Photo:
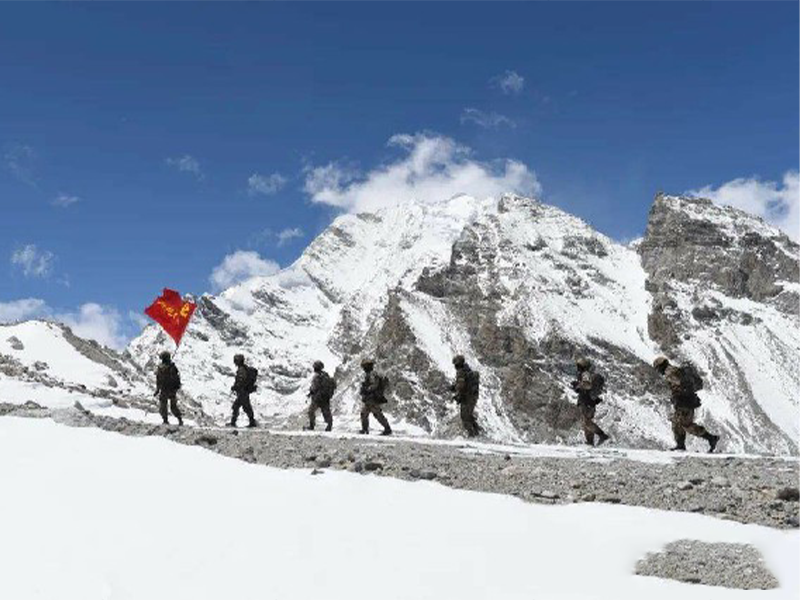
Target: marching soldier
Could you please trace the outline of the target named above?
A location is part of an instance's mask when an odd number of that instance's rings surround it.
[[[170,353],[165,351],[160,354],[161,364],[158,366],[156,374],[156,389],[154,395],[159,397],[159,410],[164,424],[169,424],[168,415],[168,406],[173,415],[177,418],[179,427],[183,425],[182,415],[177,405],[177,392],[181,387],[180,375],[176,365],[172,362]]]
[[[454,400],[460,405],[460,418],[469,438],[480,435],[481,431],[474,414],[479,395],[479,373],[469,368],[463,355],[457,355],[451,360],[456,370],[456,380],[451,386],[451,390],[454,394]]]
[[[671,365],[666,357],[661,356],[654,360],[653,366],[665,379],[671,393],[671,400],[674,411],[671,419],[673,433],[676,445],[672,450],[686,450],[685,443],[687,433],[705,439],[709,445],[709,454],[714,451],[719,440],[719,436],[710,433],[701,425],[694,422],[695,410],[702,404],[696,392],[703,388],[703,382],[699,375],[692,365],[687,364],[679,367]]]
[[[596,434],[598,438],[597,446],[606,442],[610,438],[595,422],[596,405],[602,402],[601,394],[604,390],[604,378],[599,373],[594,373],[591,362],[588,358],[581,357],[576,360],[577,376],[571,385],[578,395],[577,405],[581,415],[581,423],[587,445],[594,446]]]
[[[374,361],[370,359],[363,359],[361,364],[365,377],[360,386],[360,393],[363,404],[361,412],[361,434],[369,434],[369,417],[371,413],[384,428],[381,435],[392,435],[392,430],[382,410],[381,406],[386,403],[385,393],[388,381],[385,375],[374,372]]]
[[[336,382],[324,369],[324,364],[318,360],[313,363],[314,374],[308,394],[311,400],[308,411],[309,424],[307,430],[315,430],[316,410],[320,410],[326,423],[326,431],[332,431],[333,421],[330,406],[330,402],[336,388]]]
[[[237,367],[234,383],[230,389],[237,395],[232,407],[232,415],[231,420],[228,425],[235,428],[240,409],[243,409],[249,420],[248,427],[251,428],[257,427],[257,423],[254,417],[254,413],[250,399],[250,394],[256,391],[256,384],[258,372],[254,367],[245,364],[244,356],[241,354],[236,354],[233,359],[234,363]]]

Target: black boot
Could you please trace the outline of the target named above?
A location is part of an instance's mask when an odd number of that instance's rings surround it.
[[[365,429],[361,429],[359,433],[362,435],[367,435],[369,434],[369,430]]]
[[[685,451],[686,449],[685,444],[678,444],[669,450],[673,451]]]
[[[326,425],[325,431],[328,432],[332,431],[332,423],[330,423]]]
[[[314,431],[315,427],[314,425],[306,425],[308,426],[304,426],[303,429],[305,431]]]
[[[713,453],[719,440],[719,436],[708,433],[705,437],[709,444],[708,453]]]
[[[609,436],[606,433],[602,432],[600,433],[599,434],[599,440],[598,438],[597,446],[601,446],[603,444],[608,440],[609,440]]]
[[[254,420],[250,420],[247,427],[250,428],[254,428],[258,427],[258,422],[253,419]]]
[[[383,436],[387,436],[392,435],[393,432],[392,432],[391,428],[385,428],[381,433],[380,435]]]

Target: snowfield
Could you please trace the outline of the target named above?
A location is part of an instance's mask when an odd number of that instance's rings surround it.
[[[68,428],[48,420],[0,418],[0,516],[2,523],[0,598],[70,600],[149,599],[374,599],[568,599],[627,598],[670,599],[798,598],[799,589],[800,534],[695,515],[599,504],[531,505],[510,497],[454,490],[429,482],[410,483],[386,478],[329,472],[314,476],[306,470],[285,471],[249,464],[157,438],[129,438],[89,428]],[[706,587],[632,575],[635,562],[644,555],[680,538],[751,544],[758,548],[782,587],[765,592]]]

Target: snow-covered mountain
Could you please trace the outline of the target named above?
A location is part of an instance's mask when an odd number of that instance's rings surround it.
[[[255,278],[215,295],[203,295],[175,360],[180,365],[187,402],[196,406],[198,417],[223,421],[230,411],[234,353],[243,352],[260,371],[259,392],[253,397],[261,420],[274,427],[302,425],[312,361],[322,359],[340,382],[334,402],[338,428],[357,428],[359,360],[371,355],[392,382],[388,414],[398,430],[413,434],[449,437],[461,433],[455,405],[449,401],[448,385],[453,375],[451,356],[461,352],[481,372],[482,394],[477,415],[491,438],[511,442],[579,442],[578,417],[569,383],[574,375],[574,357],[586,354],[607,376],[609,391],[597,414],[601,424],[621,444],[651,447],[670,443],[668,391],[649,365],[658,354],[695,362],[707,378],[699,420],[724,434],[724,450],[798,454],[800,365],[798,246],[756,217],[702,200],[657,195],[643,240],[628,246],[615,243],[572,215],[534,200],[511,195],[493,201],[460,196],[434,204],[411,202],[375,213],[339,216],[291,266],[273,276]],[[147,327],[124,354],[93,348],[121,366],[97,373],[99,387],[109,374],[122,386],[107,393],[145,399],[159,351],[174,345],[155,325]],[[21,335],[8,327],[45,327],[41,322],[0,328],[0,402],[6,382],[32,377],[1,365],[23,360],[6,340]],[[64,328],[49,324],[50,333],[64,338]],[[73,377],[76,383],[88,381],[80,372]]]

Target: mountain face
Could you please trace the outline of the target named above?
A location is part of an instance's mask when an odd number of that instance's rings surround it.
[[[333,404],[338,427],[356,428],[361,359],[370,355],[391,380],[390,418],[402,432],[448,437],[461,434],[455,405],[449,401],[448,386],[453,377],[452,356],[461,352],[481,374],[482,388],[478,417],[492,439],[514,442],[576,443],[581,439],[570,381],[574,376],[574,357],[587,355],[606,376],[608,392],[598,411],[599,422],[620,444],[656,447],[670,443],[668,389],[649,366],[656,355],[695,362],[707,381],[698,418],[713,430],[722,432],[726,451],[798,453],[798,292],[798,245],[757,218],[701,200],[657,195],[643,240],[632,246],[621,246],[565,212],[531,199],[507,195],[496,201],[460,196],[435,205],[410,203],[372,214],[339,216],[307,249],[294,265],[273,276],[253,279],[215,296],[203,296],[176,360],[181,366],[185,388],[216,421],[226,418],[231,404],[232,355],[242,351],[261,372],[256,404],[262,419],[276,426],[301,426],[312,361],[321,358],[339,382]],[[154,325],[129,345],[132,358],[143,369],[153,369],[158,352],[170,344]]]

